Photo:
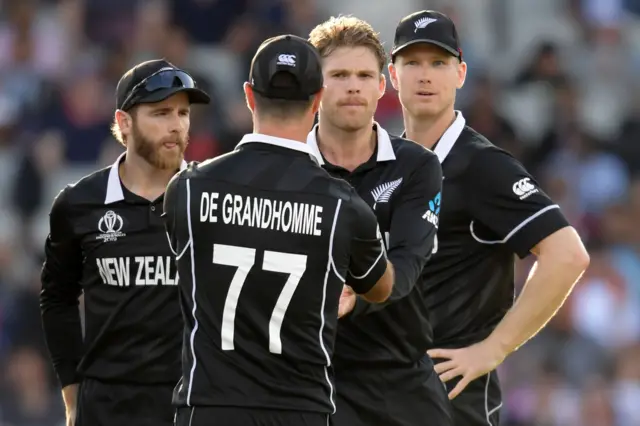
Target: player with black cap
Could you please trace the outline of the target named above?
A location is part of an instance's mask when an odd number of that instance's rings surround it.
[[[249,80],[244,86],[247,103],[253,115],[255,133],[245,135],[234,152],[187,168],[171,179],[165,200],[166,225],[172,246],[179,255],[180,292],[185,320],[182,378],[173,397],[177,408],[177,425],[199,426],[213,424],[221,426],[271,425],[276,426],[326,426],[335,410],[335,394],[331,366],[339,302],[345,282],[371,302],[386,301],[393,287],[393,269],[388,263],[374,213],[346,182],[334,178],[321,168],[305,141],[319,106],[323,88],[321,60],[314,46],[292,34],[268,39],[260,46],[251,64]]]
[[[454,110],[456,90],[463,86],[467,71],[455,25],[445,14],[432,11],[421,11],[403,18],[397,27],[389,72],[402,104],[407,137],[433,150],[441,161],[443,172],[443,195],[438,233],[439,249],[422,272],[426,285],[425,295],[433,326],[435,348],[427,352],[438,363],[435,368],[448,387],[453,406],[455,424],[459,426],[498,425],[501,394],[495,368],[511,353],[536,334],[558,310],[587,266],[589,258],[579,237],[560,211],[518,161],[467,126],[461,113]],[[537,263],[520,296],[514,303],[514,255],[524,258],[530,253],[537,255]]]
[[[138,65],[122,76],[117,88],[114,133],[126,150],[112,166],[98,171],[63,189],[54,200],[50,215],[50,232],[46,241],[40,300],[43,325],[53,364],[62,386],[68,426],[171,425],[173,420],[171,405],[172,390],[179,378],[182,321],[177,291],[178,275],[161,216],[166,185],[179,169],[186,166],[183,156],[188,140],[190,103],[209,103],[209,96],[198,88],[188,73],[163,60],[153,60]],[[84,339],[78,307],[80,294],[84,295]]]

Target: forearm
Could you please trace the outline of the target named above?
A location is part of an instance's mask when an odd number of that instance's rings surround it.
[[[392,292],[388,299],[382,303],[370,303],[360,296],[357,297],[355,305],[351,315],[364,315],[380,311],[406,297],[410,294],[414,287],[416,281],[413,277],[413,274],[407,274],[406,268],[404,268],[402,262],[394,262],[390,260],[389,261],[394,272],[394,282]]]
[[[554,259],[550,256],[546,258],[539,258],[538,262],[534,265],[523,290],[512,308],[505,316],[487,340],[500,349],[505,356],[516,350],[539,332],[557,312],[571,292],[584,270],[578,263],[559,259]]]
[[[54,369],[63,388],[72,384],[77,383],[76,370],[83,353],[83,343],[81,323],[77,304],[54,303],[45,298],[40,300],[42,305],[41,314],[45,338],[51,357]]]
[[[75,418],[77,407],[77,400],[79,385],[77,384],[66,385],[62,390],[62,392],[65,408],[67,418]]]

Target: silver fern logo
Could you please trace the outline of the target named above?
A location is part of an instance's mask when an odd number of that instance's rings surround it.
[[[415,28],[414,33],[417,33],[417,29],[424,28],[428,25],[438,20],[434,18],[424,17],[414,22]]]
[[[378,203],[387,203],[392,195],[393,191],[399,187],[402,181],[402,177],[399,179],[382,184],[377,187],[371,191],[374,201],[373,210]]]

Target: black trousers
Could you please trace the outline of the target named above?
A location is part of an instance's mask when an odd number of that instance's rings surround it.
[[[171,404],[173,385],[140,385],[108,383],[86,378],[80,385],[78,396],[77,414],[75,426],[173,426],[175,411]]]
[[[258,409],[242,407],[211,407],[198,406],[179,408],[177,411],[175,426],[331,426],[330,420],[328,414],[305,412]]]
[[[413,366],[378,369],[361,369],[355,368],[335,369],[337,411],[333,418],[334,426],[452,426],[451,407],[444,385],[434,371],[430,360],[426,358]]]
[[[499,426],[500,422],[500,409],[502,406],[502,400],[500,386],[497,372],[493,371],[488,374],[477,379],[470,383],[461,394],[451,401],[453,409],[454,426]],[[455,385],[456,381],[452,381],[448,386],[451,391]]]

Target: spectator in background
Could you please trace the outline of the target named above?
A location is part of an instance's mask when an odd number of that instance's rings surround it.
[[[564,79],[564,74],[561,69],[558,48],[551,42],[543,42],[538,46],[537,51],[532,54],[530,63],[518,74],[515,80],[515,85],[520,86],[535,83],[547,83],[553,85]]]
[[[64,412],[48,384],[49,382],[47,364],[41,353],[28,346],[19,346],[12,350],[3,369],[3,376],[8,379],[2,389],[2,399],[6,401],[0,414],[0,424],[4,426],[61,426],[64,422]]]
[[[40,118],[39,129],[46,131],[57,129],[60,133],[63,143],[65,160],[72,164],[96,164],[104,143],[110,135],[110,128],[111,112],[114,106],[109,100],[113,98],[113,93],[100,75],[95,65],[89,64],[76,69],[63,85]]]
[[[496,145],[518,158],[523,158],[525,146],[518,139],[513,127],[499,112],[496,108],[497,101],[496,98],[500,94],[500,90],[490,77],[485,75],[477,78],[475,82],[474,91],[468,106],[464,111],[464,115],[468,125],[480,133],[484,135]]]
[[[208,44],[219,43],[223,41],[230,31],[237,23],[239,18],[247,12],[250,6],[250,0],[235,0],[231,1],[217,0],[170,0],[170,14],[175,24],[188,30],[190,38],[196,43],[201,44]]]

